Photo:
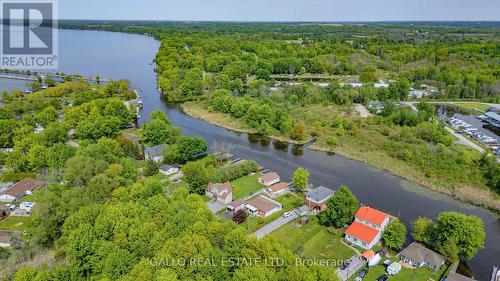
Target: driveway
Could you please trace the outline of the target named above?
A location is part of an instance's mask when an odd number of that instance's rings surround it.
[[[298,218],[298,216],[296,212],[298,210],[292,210],[292,215],[288,216],[290,217],[285,218],[282,216],[275,220],[267,224],[258,230],[253,234],[257,239],[261,239],[265,237],[265,236],[269,234],[286,224],[292,221],[297,218]]]
[[[225,205],[220,202],[217,201],[213,199],[211,201],[207,202],[208,208],[211,210],[213,214],[215,214],[226,207]]]
[[[346,281],[360,269],[363,267],[364,263],[361,259],[356,256],[352,256],[350,259],[351,263],[350,264],[346,269],[342,270],[338,267],[337,272],[339,276],[342,281]]]
[[[452,134],[458,139],[457,143],[462,144],[478,151],[481,153],[482,153],[486,152],[481,147],[477,145],[473,142],[466,138],[462,135],[457,133],[457,132],[452,129],[448,127],[445,127],[446,130]]]

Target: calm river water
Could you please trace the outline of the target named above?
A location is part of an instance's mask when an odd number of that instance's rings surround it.
[[[500,265],[500,223],[494,215],[484,209],[463,204],[449,197],[432,192],[420,186],[365,164],[338,156],[334,156],[256,137],[251,135],[235,133],[190,117],[184,114],[174,105],[168,105],[162,101],[156,87],[154,67],[151,63],[159,47],[159,42],[147,36],[95,31],[61,30],[59,36],[60,45],[59,49],[60,67],[58,72],[95,76],[99,74],[102,78],[129,79],[135,88],[144,90],[140,94],[144,102],[141,122],[145,122],[151,111],[161,109],[167,113],[175,125],[181,128],[185,134],[202,136],[212,145],[223,145],[230,149],[232,153],[240,157],[256,160],[265,167],[279,172],[283,178],[290,178],[293,171],[300,166],[308,168],[311,173],[311,182],[316,185],[323,185],[336,189],[341,185],[349,186],[362,203],[383,210],[399,217],[409,228],[411,221],[421,216],[435,217],[442,211],[453,210],[481,217],[484,221],[487,233],[486,245],[469,264],[479,280],[489,280],[493,265]],[[9,90],[17,86],[22,87],[26,83],[0,80],[0,90]]]

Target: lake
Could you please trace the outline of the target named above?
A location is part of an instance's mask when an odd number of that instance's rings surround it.
[[[61,30],[59,34],[59,72],[94,76],[98,75],[103,78],[122,79],[129,79],[135,88],[144,90],[139,92],[145,104],[140,122],[146,121],[151,111],[160,109],[166,112],[174,124],[182,129],[185,134],[203,136],[212,145],[224,146],[239,157],[255,160],[267,168],[277,171],[284,179],[288,179],[297,167],[306,167],[311,172],[311,182],[316,185],[323,185],[336,189],[341,185],[348,185],[361,202],[397,216],[409,227],[411,221],[421,216],[426,216],[434,219],[442,211],[452,210],[475,215],[484,220],[486,231],[486,248],[478,253],[469,264],[479,280],[489,280],[493,265],[500,265],[500,224],[496,216],[484,209],[461,203],[447,196],[432,192],[423,187],[360,162],[354,161],[338,156],[310,150],[252,135],[236,133],[190,117],[181,112],[177,106],[163,102],[157,90],[154,68],[151,64],[159,47],[159,42],[150,37],[139,35],[94,31]],[[0,80],[0,90],[10,90],[14,82],[7,80]]]

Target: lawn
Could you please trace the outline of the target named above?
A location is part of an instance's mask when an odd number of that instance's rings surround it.
[[[10,216],[8,218],[2,221],[0,221],[0,230],[1,230],[22,231],[27,229],[27,224],[30,218],[30,217]]]
[[[428,268],[422,268],[413,270],[408,268],[402,267],[401,271],[395,276],[391,276],[388,280],[393,281],[426,281],[430,279],[438,281],[446,270],[448,266],[444,266],[437,272],[436,272]],[[381,275],[386,274],[386,267],[383,265],[380,265],[370,268],[368,273],[362,281],[376,281]],[[351,281],[354,280],[357,275],[357,273],[350,278]],[[399,259],[395,258],[391,260],[397,261]],[[381,264],[384,260],[382,258]]]
[[[282,227],[274,232],[273,234],[284,246],[303,258],[311,259],[315,258],[319,259],[342,260],[346,260],[356,253],[350,248],[341,243],[341,241],[343,234],[342,232],[333,228],[329,228],[319,225],[317,218],[313,217],[310,217],[310,223],[303,226],[299,226],[300,218]]]
[[[242,177],[231,182],[232,187],[233,191],[233,200],[236,200],[250,195],[263,188],[265,187],[256,181],[260,176],[260,174],[256,173],[255,174]]]

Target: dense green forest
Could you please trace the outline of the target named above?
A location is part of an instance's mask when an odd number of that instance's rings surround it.
[[[198,175],[199,170],[189,170],[190,163],[186,165],[185,172],[189,185],[177,185],[166,182],[158,175],[158,166],[150,161],[143,161],[141,144],[126,138],[123,133],[135,134],[146,144],[169,143],[170,161],[186,162],[197,157],[194,152],[207,150],[207,143],[201,138],[183,136],[171,123],[166,114],[156,111],[152,113],[151,122],[140,129],[134,129],[135,109],[126,107],[124,101],[136,97],[124,80],[103,86],[86,84],[82,82],[69,82],[28,95],[17,93],[0,108],[1,147],[12,147],[15,151],[0,154],[0,165],[8,168],[8,172],[1,174],[2,181],[17,180],[30,176],[42,181],[45,185],[36,191],[32,198],[36,203],[26,231],[10,250],[0,249],[0,276],[19,280],[277,280],[338,280],[334,270],[324,267],[296,265],[294,255],[271,238],[258,241],[247,236],[246,231],[230,221],[221,221],[211,213],[203,199],[195,193],[203,193],[204,185],[199,191],[191,174]],[[243,169],[256,170],[253,162],[230,169],[215,169],[219,163],[211,156],[202,161],[218,178],[222,179]],[[53,266],[33,269],[24,261],[32,261]],[[210,178],[206,177],[201,179],[205,184]],[[42,126],[44,130],[35,131]]]

